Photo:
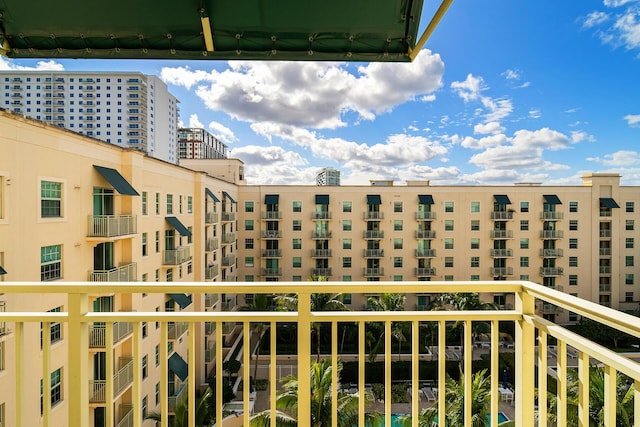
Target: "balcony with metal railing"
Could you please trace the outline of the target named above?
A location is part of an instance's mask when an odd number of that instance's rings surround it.
[[[560,220],[564,219],[564,213],[562,212],[550,212],[546,211],[548,212],[541,212],[540,215],[540,219],[542,220],[549,221],[553,221]]]
[[[134,215],[89,215],[88,220],[88,237],[99,237],[106,238],[133,235],[137,234],[137,217]]]
[[[434,230],[419,230],[415,232],[415,238],[418,239],[435,239],[436,237],[436,231]]]
[[[218,222],[218,213],[216,212],[206,212],[205,215],[205,223],[208,224],[213,224]]]
[[[314,239],[330,239],[332,236],[332,232],[329,230],[316,230],[311,233],[311,238]]]
[[[513,231],[509,230],[493,230],[491,231],[490,232],[490,238],[498,240],[503,239],[512,239],[513,237]]]
[[[219,272],[219,268],[218,265],[213,265],[205,268],[205,279],[207,280],[211,280],[217,276]]]
[[[368,240],[371,239],[375,240],[376,239],[380,239],[384,238],[384,231],[378,230],[367,230],[363,232],[363,238]]]
[[[236,256],[234,255],[227,255],[223,257],[221,261],[221,265],[224,267],[234,266],[236,262]]]
[[[513,257],[513,251],[512,249],[508,249],[504,248],[506,249],[491,249],[491,250],[490,254],[492,258],[509,258]]]
[[[224,222],[228,222],[235,221],[236,219],[236,213],[234,212],[221,212],[221,220]]]
[[[416,249],[415,252],[415,257],[418,258],[432,258],[436,257],[436,249]]]
[[[188,245],[183,247],[179,247],[175,249],[167,250],[163,250],[163,265],[179,265],[191,259],[190,248]]]
[[[261,252],[261,256],[264,258],[278,258],[282,257],[282,250],[280,249],[263,249]]]
[[[265,211],[261,212],[261,219],[264,220],[278,220],[282,219],[282,212],[280,211]]]
[[[331,213],[329,212],[313,212],[311,216],[311,219],[314,220],[330,220],[331,218]]]
[[[553,425],[568,426],[568,417],[573,414],[587,426],[593,409],[602,414],[603,426],[620,425],[617,377],[634,386],[624,399],[631,399],[632,414],[628,425],[640,425],[640,363],[593,342],[541,316],[567,311],[640,339],[640,318],[527,281],[488,281],[446,282],[325,282],[322,291],[333,294],[348,291],[353,295],[396,293],[434,295],[442,293],[477,292],[483,295],[499,293],[514,299],[513,309],[505,305],[505,310],[457,311],[312,311],[311,295],[318,291],[316,283],[287,282],[216,284],[216,291],[228,294],[297,294],[297,311],[227,312],[88,312],[89,295],[98,293],[98,285],[87,283],[0,283],[0,292],[62,296],[66,298],[65,312],[0,312],[0,320],[13,323],[21,335],[27,325],[51,322],[66,323],[68,366],[73,367],[73,374],[64,377],[66,407],[62,410],[44,404],[42,419],[54,426],[66,418],[66,425],[79,426],[91,425],[89,403],[98,403],[114,409],[114,397],[130,387],[139,399],[143,381],[140,348],[142,322],[159,322],[161,336],[167,336],[169,323],[187,323],[189,337],[198,323],[209,322],[216,324],[213,360],[223,360],[223,324],[240,330],[245,342],[249,342],[253,323],[260,322],[270,326],[273,349],[279,324],[295,325],[297,353],[285,359],[272,352],[263,355],[269,387],[261,397],[264,405],[275,410],[279,368],[294,361],[294,366],[309,367],[316,358],[311,331],[313,324],[327,324],[329,349],[322,354],[332,368],[330,385],[331,395],[337,396],[339,388],[339,324],[350,323],[360,332],[355,338],[356,360],[354,387],[358,411],[358,425],[364,426],[369,403],[356,397],[365,395],[367,345],[365,327],[370,322],[380,323],[385,330],[383,350],[378,356],[384,373],[380,408],[386,426],[392,426],[392,366],[397,356],[391,333],[392,323],[405,322],[408,328],[409,349],[400,356],[409,363],[409,380],[402,380],[414,390],[420,389],[426,379],[419,368],[422,359],[429,358],[435,363],[434,377],[428,378],[439,391],[447,390],[446,357],[436,357],[447,353],[446,330],[453,324],[461,325],[462,341],[458,341],[460,381],[465,396],[472,396],[473,362],[478,348],[473,341],[475,323],[484,323],[488,326],[482,352],[487,359],[488,412],[495,415],[504,402],[500,362],[503,352],[500,324],[511,324],[514,331],[511,349],[515,363],[510,393],[516,427],[531,427],[544,424],[553,417]],[[105,381],[93,381],[88,359],[88,325],[103,321],[110,329],[116,321],[134,324],[133,359],[123,360],[117,373],[107,373]],[[191,420],[195,419],[197,389],[195,363],[189,363],[186,382],[175,383],[164,380],[159,383],[161,427],[169,426],[169,415],[183,399],[187,402]],[[42,344],[43,363],[31,365],[20,363],[15,368],[15,407],[5,408],[16,416],[16,427],[26,427],[26,413],[34,406],[28,403],[25,369],[48,369],[52,343],[45,339]],[[134,283],[111,285],[107,290],[100,284],[99,290],[116,294],[167,293],[204,294],[211,291],[211,285],[203,283],[159,283]],[[297,369],[297,420],[311,420],[312,396],[311,370]],[[250,425],[250,388],[245,386],[238,396],[243,412],[236,415],[244,426]],[[433,352],[428,354],[417,338],[426,326],[433,328],[437,337]],[[240,353],[241,367],[239,375],[247,379],[252,373],[252,355],[248,345]],[[432,403],[442,421],[446,417],[448,392],[439,392]],[[473,398],[460,401],[463,420],[459,425],[472,425]],[[422,404],[419,392],[410,395],[409,412],[414,415],[412,426],[418,426],[417,414]],[[222,395],[224,377],[222,363],[216,363],[214,388],[217,395]],[[160,346],[159,372],[168,372],[168,346]],[[602,400],[595,408],[590,388],[600,383]],[[134,425],[143,419],[141,405],[132,405]],[[328,407],[334,421],[340,408],[335,398]],[[594,365],[602,368],[604,381],[597,382],[593,374]],[[188,339],[188,355],[197,353],[197,340]],[[51,389],[43,387],[42,401],[51,401]],[[219,403],[215,408],[216,419],[223,420],[223,406]],[[122,420],[130,411],[126,408],[115,418]],[[492,416],[488,426],[497,427],[497,416]],[[578,379],[574,391],[569,380],[570,375]],[[40,335],[35,333],[33,345],[39,345]]]
[[[514,211],[491,211],[490,216],[491,220],[497,221],[501,221],[512,220],[513,218]]]
[[[383,258],[384,256],[384,250],[382,249],[364,249],[363,252],[363,257],[366,258]]]
[[[321,277],[328,277],[332,276],[332,269],[327,267],[323,268],[313,268],[311,272],[312,276]]]
[[[280,230],[263,230],[261,234],[262,238],[265,239],[278,239],[282,238],[282,231]]]
[[[222,243],[227,245],[230,244],[235,243],[236,239],[236,234],[234,233],[225,233],[222,237]]]
[[[557,258],[562,257],[564,256],[563,249],[540,249],[540,256],[546,258]]]
[[[137,263],[124,263],[119,266],[108,270],[93,270],[89,272],[89,281],[94,282],[129,282],[137,280]]]
[[[429,212],[417,212],[415,215],[415,219],[421,221],[428,221],[435,220],[437,217],[436,212],[432,212],[428,211]]]
[[[312,249],[311,252],[311,257],[314,258],[328,258],[332,257],[332,251],[329,249]]]
[[[208,253],[209,252],[216,250],[219,248],[219,238],[215,238],[211,237],[213,238],[207,238],[205,245],[205,249]]]
[[[106,324],[101,323],[89,325],[89,347],[102,349],[106,347],[107,339],[107,329]],[[128,322],[114,322],[111,333],[112,335],[111,341],[114,346],[133,333],[133,325]]]
[[[432,277],[436,276],[436,268],[434,267],[417,267],[415,270],[415,275],[418,277]]]

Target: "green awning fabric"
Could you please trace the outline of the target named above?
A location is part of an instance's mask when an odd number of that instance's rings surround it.
[[[435,29],[451,2],[439,0],[443,5],[428,8],[430,12],[439,9],[432,18],[428,16],[421,27],[424,0],[325,0],[321,1],[299,0],[264,1],[260,0],[227,1],[201,0],[194,2],[167,0],[150,0],[94,2],[83,0],[68,0],[31,2],[23,0],[0,0],[0,52],[12,58],[76,58],[204,60],[383,61],[409,62],[431,33],[422,35],[417,32],[431,21]]]
[[[227,192],[223,191],[223,196],[227,198],[231,203],[237,203]]]
[[[370,205],[381,205],[381,196],[379,195],[367,195],[367,204]]]
[[[165,220],[178,231],[181,236],[191,236],[192,233],[187,229],[187,227],[182,224],[179,219],[173,216],[168,216],[170,217],[165,217]]]
[[[320,205],[329,205],[329,195],[315,195],[315,204]]]
[[[177,294],[167,294],[181,307],[179,308],[183,309],[187,307],[192,303],[192,299],[190,295],[179,293]]]
[[[428,205],[432,205],[434,204],[434,200],[432,195],[418,195],[419,203],[419,204]]]
[[[6,270],[1,266],[0,267],[0,275],[4,275],[7,274]]]
[[[139,196],[139,194],[129,183],[117,170],[110,168],[100,166],[96,165],[93,165],[96,170],[105,178],[116,191],[122,195]]]
[[[508,196],[506,195],[494,195],[495,202],[500,205],[504,205],[511,204],[511,202]]]
[[[180,378],[181,381],[185,381],[188,377],[188,365],[186,361],[175,351],[168,359],[168,366],[171,371]]]
[[[205,191],[208,196],[215,202],[220,202],[220,201],[216,196],[210,189],[206,188],[205,187]]]
[[[620,207],[613,198],[600,198],[600,204],[605,207],[610,208],[620,208]]]
[[[263,202],[267,205],[277,205],[279,202],[279,195],[273,195],[268,194],[266,195],[265,196],[265,202]]]
[[[543,195],[543,199],[544,198],[546,203],[552,205],[558,205],[562,204],[562,203],[558,197],[557,195]]]

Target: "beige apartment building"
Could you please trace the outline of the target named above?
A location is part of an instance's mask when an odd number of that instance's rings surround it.
[[[245,298],[218,294],[110,294],[107,282],[306,281],[314,275],[345,283],[346,304],[361,309],[367,301],[350,297],[348,281],[507,280],[530,280],[621,310],[637,309],[640,296],[636,240],[640,245],[640,187],[621,186],[619,174],[587,174],[577,186],[547,186],[537,183],[521,183],[508,186],[433,186],[422,180],[394,186],[392,181],[373,181],[369,186],[267,186],[246,184],[243,163],[235,159],[181,160],[179,166],[147,156],[141,151],[119,147],[5,111],[0,114],[0,281],[84,281],[105,283],[105,290],[90,297],[93,311],[195,311],[231,309],[245,303]],[[185,324],[170,324],[168,344],[161,342],[158,324],[143,324],[139,332],[139,350],[134,350],[134,329],[128,324],[113,325],[113,345],[106,343],[105,324],[95,324],[90,327],[88,361],[93,377],[89,385],[91,418],[95,427],[113,419],[117,426],[130,426],[132,405],[140,405],[143,414],[159,409],[159,346],[169,346],[170,406],[181,399],[188,357]],[[68,361],[66,344],[69,335],[65,324],[53,324],[49,327],[52,413],[65,426]],[[15,334],[10,323],[0,326],[0,421],[11,426],[15,399]],[[0,307],[7,311],[65,311],[66,302],[35,295],[24,296],[0,294]],[[204,385],[214,366],[212,347],[215,333],[207,324],[197,328],[196,385]],[[42,424],[38,406],[42,376],[37,368],[26,372],[23,404],[32,405],[28,426]],[[23,363],[42,367],[39,323],[25,326]],[[541,305],[538,312],[561,323],[577,321],[575,315]],[[407,296],[407,309],[430,309],[429,294]],[[513,303],[509,295],[485,295],[505,308]],[[134,361],[143,379],[138,394],[133,393]],[[113,396],[105,396],[105,377],[117,380]],[[230,327],[224,338],[234,335]]]

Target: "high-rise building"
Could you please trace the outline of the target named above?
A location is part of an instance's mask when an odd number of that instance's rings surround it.
[[[319,172],[316,177],[316,184],[319,186],[340,186],[340,171],[330,167],[326,167]]]
[[[157,77],[134,72],[84,72],[62,71],[17,71],[0,71],[0,80],[2,84],[0,91],[0,107],[13,112],[62,127],[121,147],[138,149],[153,157],[173,163],[178,162],[177,137],[179,113],[178,100],[168,92],[167,85]]]
[[[217,138],[204,129],[200,128],[180,128],[178,131],[178,155],[179,159],[225,159],[228,157],[227,146]]]

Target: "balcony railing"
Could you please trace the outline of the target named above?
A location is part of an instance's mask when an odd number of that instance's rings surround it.
[[[328,239],[332,237],[332,232],[329,230],[316,230],[311,233],[311,238],[314,239]]]
[[[510,211],[492,211],[490,217],[493,220],[498,220],[502,221],[507,220],[512,220],[514,212]]]
[[[205,223],[208,224],[213,224],[218,222],[218,213],[216,212],[206,212],[205,215]]]
[[[415,219],[418,220],[433,220],[437,219],[436,212],[417,212],[415,215]]]
[[[90,215],[88,218],[88,237],[114,237],[128,235],[137,233],[137,217],[134,215]]]
[[[261,236],[262,234],[262,238],[269,239],[277,239],[282,238],[282,231],[278,230],[263,230]]]
[[[540,232],[540,238],[545,239],[560,239],[564,237],[564,235],[563,231],[555,230],[543,230],[541,231]]]
[[[380,258],[384,257],[384,250],[380,249],[367,249],[363,250],[363,257],[368,258]]]
[[[563,249],[540,249],[540,256],[546,258],[552,258],[563,257]]]
[[[513,250],[511,249],[491,249],[491,257],[496,258],[509,258],[513,257]]]
[[[184,247],[179,247],[175,249],[171,250],[163,250],[163,265],[179,265],[191,259],[190,251],[190,247],[186,246]]]
[[[236,256],[234,255],[227,255],[222,258],[221,265],[224,267],[234,266],[236,262]]]
[[[96,324],[90,325],[89,332],[89,347],[94,348],[106,348],[106,335],[107,331],[106,324],[102,324]],[[113,322],[112,343],[114,345],[118,343],[128,336],[132,334],[133,330],[133,324],[126,322]]]
[[[431,258],[436,257],[436,249],[416,249],[415,252],[415,256],[418,258]]]
[[[384,219],[384,213],[382,212],[365,212],[363,218],[368,221],[371,220],[376,221]]]
[[[119,420],[116,425],[116,427],[134,427],[133,416],[133,405],[125,404],[121,404],[119,407],[120,416],[119,414]]]
[[[311,257],[314,258],[330,258],[332,255],[332,251],[329,249],[312,249],[311,252]]]
[[[235,221],[236,217],[236,213],[234,212],[223,212],[222,211],[221,216],[222,221],[226,222]]]
[[[417,277],[422,277],[426,276],[427,277],[431,277],[436,275],[436,268],[432,267],[425,267],[423,268],[419,267],[415,269],[415,273]]]
[[[368,230],[363,232],[363,238],[366,239],[380,239],[384,238],[384,231],[378,230]]]
[[[205,248],[206,251],[209,252],[216,250],[219,248],[219,240],[216,238],[207,238]]]
[[[265,249],[261,251],[261,256],[265,258],[280,258],[282,255],[282,251],[279,249]]]
[[[213,293],[209,294],[205,294],[205,309],[208,310],[213,310],[213,309],[215,305],[219,300],[219,294]]]
[[[321,276],[328,277],[332,276],[332,269],[330,268],[313,268],[312,271],[312,276]]]
[[[541,212],[540,217],[541,220],[547,220],[545,221],[554,220],[561,220],[565,217],[563,212]]]
[[[512,239],[513,237],[513,231],[507,230],[492,230],[490,233],[490,238],[493,239]]]
[[[214,278],[218,275],[219,269],[218,265],[213,265],[205,268],[205,278],[206,280],[210,280]]]
[[[225,244],[231,244],[235,242],[236,240],[236,234],[234,233],[227,233],[223,235],[222,239],[222,243]]]
[[[9,293],[60,296],[66,298],[65,312],[0,312],[0,321],[13,323],[21,338],[11,345],[38,347],[41,334],[25,334],[26,330],[43,322],[65,322],[68,337],[65,341],[69,375],[64,376],[65,407],[52,409],[49,404],[43,406],[42,419],[54,424],[64,418],[66,425],[80,426],[91,425],[89,403],[104,403],[107,408],[114,408],[114,398],[132,384],[136,394],[142,390],[142,368],[138,359],[126,361],[120,370],[105,381],[92,381],[88,357],[88,325],[98,322],[131,322],[139,333],[143,322],[159,322],[161,336],[168,334],[168,322],[185,322],[189,328],[203,322],[216,323],[215,360],[223,360],[223,325],[227,324],[240,329],[246,343],[250,340],[251,326],[257,322],[269,324],[274,338],[279,324],[297,324],[295,364],[307,368],[316,359],[311,330],[312,324],[323,323],[332,327],[348,322],[362,328],[369,322],[379,322],[390,332],[392,322],[406,322],[412,331],[406,338],[419,337],[423,326],[433,327],[440,338],[451,324],[462,324],[462,345],[459,349],[461,379],[466,395],[471,395],[474,324],[479,321],[488,325],[484,347],[488,364],[490,427],[496,427],[502,377],[498,362],[501,358],[500,324],[511,323],[515,332],[511,344],[515,362],[512,392],[516,426],[532,427],[545,422],[551,414],[556,418],[554,425],[565,426],[570,407],[587,426],[591,409],[602,409],[605,426],[617,426],[616,379],[619,373],[636,388],[630,395],[636,408],[640,403],[640,364],[543,318],[541,314],[554,314],[567,311],[640,339],[640,318],[527,281],[465,282],[336,282],[323,283],[323,293],[343,293],[347,285],[350,295],[397,293],[428,295],[463,292],[500,293],[514,299],[513,309],[474,311],[353,311],[347,312],[311,311],[311,295],[318,291],[316,283],[216,283],[216,292],[229,294],[296,294],[298,303],[296,312],[142,312],[88,312],[89,296],[101,291],[119,294],[166,293],[204,294],[211,291],[211,285],[203,283],[133,283],[110,286],[76,283],[43,283],[1,282],[0,292]],[[33,395],[28,390],[28,378],[42,376],[42,369],[50,366],[49,360],[35,364],[17,363],[14,368],[15,388],[13,407],[5,407],[16,418],[15,427],[30,427]],[[419,362],[426,359],[436,362],[434,386],[445,391],[447,357],[436,357],[448,351],[446,339],[437,339],[430,354],[415,340],[402,358],[410,362],[409,386],[418,391],[425,379],[420,375]],[[168,426],[168,413],[188,395],[190,419],[195,419],[198,380],[172,386],[161,380],[159,393],[161,426]],[[386,425],[391,425],[392,361],[398,356],[390,333],[385,333],[384,349],[378,356],[384,363],[382,407]],[[267,369],[263,374],[271,386],[264,396],[266,406],[275,410],[277,373],[292,357],[282,358],[273,352],[261,355]],[[298,388],[297,415],[299,420],[311,420],[311,373],[309,369],[297,369]],[[339,333],[332,333],[328,338],[330,350],[321,356],[332,365],[331,395],[338,395]],[[358,363],[355,384],[358,395],[365,395],[366,333],[355,337]],[[590,376],[591,366],[601,366],[604,371],[604,391],[602,407],[590,408],[589,387],[596,380]],[[574,370],[580,381],[574,407],[568,400],[568,369]],[[246,345],[240,356],[242,364],[239,374],[247,379],[252,373],[252,355]],[[239,394],[243,403],[242,424],[249,425],[250,388],[246,386]],[[473,399],[463,399],[463,425],[471,425]],[[168,372],[169,349],[161,344],[158,371]],[[221,395],[224,378],[222,363],[216,363],[214,388]],[[434,403],[440,419],[445,420],[446,393],[440,392]],[[420,395],[413,392],[409,406],[416,426]],[[52,357],[51,341],[44,338],[41,356]],[[359,401],[359,425],[365,425],[365,399]],[[198,340],[188,339],[188,354],[198,354]],[[143,420],[141,405],[133,405],[133,421]],[[196,363],[188,363],[187,378],[196,378]],[[640,425],[640,411],[635,410],[630,425]],[[43,402],[51,401],[51,389],[43,387]],[[223,420],[222,404],[215,407],[216,419]],[[330,407],[335,420],[339,407],[335,400]],[[550,405],[549,393],[555,393],[557,405]],[[551,370],[556,379],[552,388],[548,377]],[[133,342],[134,353],[140,343]]]
[[[173,322],[168,325],[168,339],[172,340],[176,340],[186,333],[188,329],[188,322]]]
[[[415,232],[415,235],[416,239],[432,239],[436,238],[436,231],[434,230],[419,230]]]
[[[89,281],[94,282],[131,282],[137,280],[137,263],[127,263],[112,269],[106,270],[93,270],[89,272]]]
[[[261,214],[261,219],[266,220],[278,220],[282,218],[282,212],[280,211],[263,211]]]
[[[311,218],[313,220],[327,220],[331,219],[331,213],[329,212],[313,212]]]

